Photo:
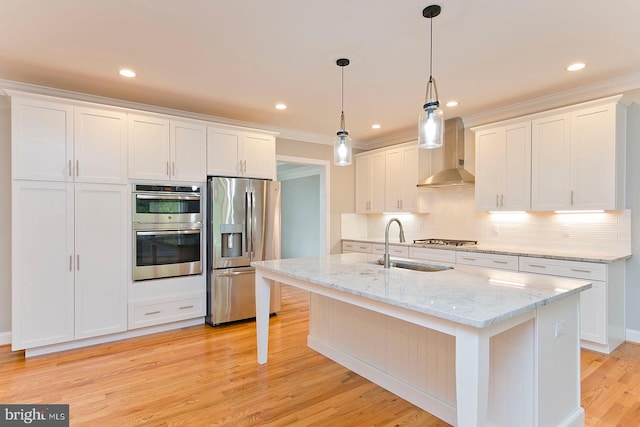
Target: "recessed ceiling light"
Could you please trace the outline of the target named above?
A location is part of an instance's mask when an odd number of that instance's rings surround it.
[[[450,101],[446,103],[446,106],[449,107],[454,107],[459,105],[458,101]]]
[[[136,77],[136,72],[130,69],[121,69],[120,68],[119,73],[121,76],[131,78]]]
[[[371,128],[374,129],[380,129],[381,127],[381,125],[379,124],[375,124],[371,125]]]
[[[275,105],[275,108],[279,110],[284,110],[288,107],[286,105],[282,103],[279,103]]]
[[[565,69],[568,71],[575,71],[582,70],[584,67],[585,69],[586,64],[582,63],[575,63],[570,65]]]

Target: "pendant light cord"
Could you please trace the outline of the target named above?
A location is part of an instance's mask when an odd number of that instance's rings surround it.
[[[430,80],[432,76],[432,65],[433,47],[432,49],[433,43],[433,18],[430,18],[430,66],[429,70]]]
[[[341,66],[341,127],[341,131],[345,131],[344,107],[344,66]]]

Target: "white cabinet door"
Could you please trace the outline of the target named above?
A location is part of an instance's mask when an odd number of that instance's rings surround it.
[[[500,209],[500,197],[502,190],[504,175],[505,154],[504,145],[504,128],[496,128],[477,132],[475,145],[476,155],[476,162],[475,175],[476,179],[475,190],[475,200],[476,210],[481,211],[494,211]]]
[[[385,153],[377,153],[372,155],[371,164],[371,199],[369,213],[381,213],[384,211],[385,191],[386,165]]]
[[[356,173],[355,181],[356,213],[368,213],[369,211],[371,199],[371,178],[372,156],[355,156],[355,175]]]
[[[476,135],[476,209],[483,211],[499,211],[530,210],[531,169],[531,126],[530,121],[479,131]]]
[[[75,192],[75,338],[80,339],[124,331],[127,327],[127,289],[128,241],[127,236],[129,208],[126,185],[77,184]]]
[[[385,210],[386,176],[386,159],[385,152],[376,152],[368,154],[355,156],[356,190],[356,213],[381,213]]]
[[[417,184],[419,180],[419,149],[413,143],[411,146],[402,148],[402,163],[401,184],[400,188],[401,194],[401,210],[404,212],[418,212],[418,195]]]
[[[532,121],[532,211],[546,211],[567,209],[571,208],[570,169],[570,113],[552,116]]]
[[[73,184],[53,182],[13,181],[12,191],[12,349],[16,350],[70,341],[74,339],[74,227]]]
[[[127,183],[127,147],[126,114],[105,109],[82,107],[74,107],[74,173],[76,182],[111,183]]]
[[[593,209],[618,209],[616,187],[616,158],[617,154],[616,149],[616,112],[615,105],[610,104],[578,111],[571,114],[571,169],[572,209],[586,210]]]
[[[243,140],[241,157],[243,162],[243,171],[242,176],[251,178],[276,179],[275,139],[272,135],[246,132],[243,136]]]
[[[240,176],[241,171],[239,154],[241,150],[242,140],[242,132],[238,130],[219,128],[209,126],[207,129],[207,174],[221,176]]]
[[[206,181],[206,163],[207,159],[206,152],[207,148],[206,139],[206,125],[196,122],[171,120],[170,125],[170,147],[171,169],[171,179],[178,181],[190,181],[201,182]]]
[[[514,125],[507,126],[505,130],[505,152],[504,175],[502,188],[504,197],[501,201],[501,206],[502,210],[515,211],[528,211],[531,207],[531,122],[527,121],[526,122]]]
[[[580,339],[606,345],[608,342],[607,325],[608,321],[606,308],[608,304],[607,291],[607,284],[604,282],[592,281],[592,288],[580,293]]]
[[[129,178],[156,180],[168,180],[170,177],[170,161],[169,120],[161,117],[129,114],[128,118],[129,158]]]
[[[385,154],[385,183],[384,192],[385,196],[384,209],[385,212],[396,212],[401,211],[402,199],[401,189],[402,183],[402,164],[403,158],[401,149],[395,149],[387,150]]]
[[[73,180],[73,108],[65,104],[12,96],[11,101],[12,139],[12,178],[51,181],[66,181]]]

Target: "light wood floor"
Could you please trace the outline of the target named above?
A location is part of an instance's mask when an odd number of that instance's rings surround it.
[[[261,366],[256,363],[254,322],[245,322],[214,328],[205,325],[25,360],[21,352],[12,353],[9,346],[0,347],[0,403],[69,403],[72,426],[134,426],[138,425],[187,426],[448,426],[443,422],[307,348],[308,296],[305,292],[285,286],[283,290],[283,308],[279,315],[272,317],[269,364]],[[587,351],[582,352],[582,405],[586,411],[586,426],[640,426],[640,346],[626,343],[609,356]]]

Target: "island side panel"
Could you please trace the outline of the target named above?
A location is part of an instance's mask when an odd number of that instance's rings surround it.
[[[257,268],[255,271],[255,287],[256,309],[256,323],[257,345],[257,357],[259,365],[267,363],[268,351],[269,316],[271,285],[271,281],[264,277],[261,270]]]
[[[574,294],[552,304],[546,305],[537,310],[536,326],[537,344],[538,419],[538,426],[584,426],[584,410],[580,406],[580,353],[579,330],[579,294]]]

